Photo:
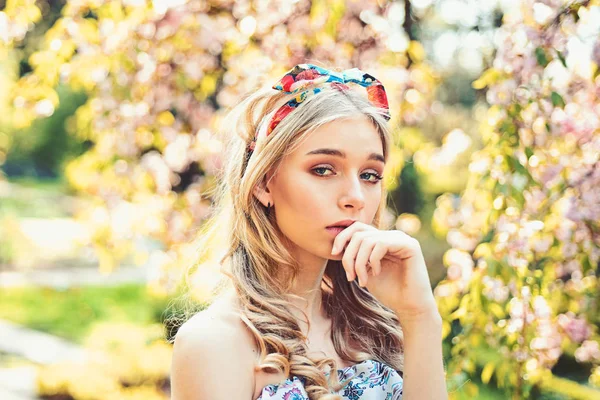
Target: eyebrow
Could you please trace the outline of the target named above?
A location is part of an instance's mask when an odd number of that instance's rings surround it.
[[[347,158],[345,152],[336,149],[326,148],[322,148],[313,150],[305,154],[310,155],[322,154],[335,156],[343,158]],[[367,159],[370,160],[381,161],[379,162],[385,163],[385,159],[384,159],[383,155],[376,153],[371,153]]]

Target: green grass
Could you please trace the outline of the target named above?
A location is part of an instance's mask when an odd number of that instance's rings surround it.
[[[4,197],[0,197],[0,217],[9,215],[18,218],[30,217],[31,218],[47,218],[68,217],[72,211],[69,208],[69,204],[65,202],[69,191],[68,184],[63,180],[43,180],[31,178],[21,178],[17,179],[9,179],[10,187],[8,195]]]
[[[13,216],[19,218],[59,218],[68,217],[69,215],[61,204],[54,199],[50,200],[46,198],[32,198],[26,202],[19,198],[6,198],[0,200],[0,216]]]
[[[156,322],[162,322],[162,316],[167,306],[168,300],[157,298],[148,293],[145,286],[137,284],[128,284],[115,287],[88,286],[73,288],[63,291],[47,288],[9,288],[0,290],[0,318],[12,321],[34,329],[57,335],[80,344],[95,322],[116,321],[144,324]]]
[[[20,230],[19,221],[23,218],[69,218],[73,212],[73,198],[68,196],[69,190],[68,185],[64,180],[54,179],[19,178],[15,179],[10,178],[8,182],[8,191],[0,196],[0,264],[10,264],[17,263],[28,250],[31,245]]]
[[[46,192],[53,194],[66,193],[68,189],[68,184],[64,178],[50,179],[42,179],[34,177],[24,177],[12,178],[8,178],[8,182],[15,184],[24,188],[40,190]]]

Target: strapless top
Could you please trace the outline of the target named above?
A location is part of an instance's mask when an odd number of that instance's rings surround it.
[[[350,380],[346,386],[336,393],[348,400],[402,400],[403,380],[399,373],[387,364],[374,360],[366,360],[352,366],[337,370],[340,383]],[[305,379],[294,376],[278,384],[271,384],[264,387],[257,400],[310,400],[304,388]]]

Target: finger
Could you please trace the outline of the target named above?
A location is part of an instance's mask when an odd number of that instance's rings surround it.
[[[354,264],[355,270],[359,278],[359,285],[363,287],[367,285],[368,277],[368,266],[367,264],[372,250],[376,244],[376,241],[371,237],[366,236],[361,242]]]
[[[332,250],[332,255],[342,253],[347,241],[349,241],[353,234],[359,229],[360,223],[357,221],[351,225],[346,228],[337,235],[334,239]]]
[[[369,225],[356,221],[354,223],[346,228],[337,235],[334,240],[331,255],[341,253],[347,243],[355,232],[362,230],[369,229],[377,229]]]
[[[363,237],[363,232],[356,232],[352,237],[346,248],[343,253],[342,262],[346,270],[349,275],[349,280],[353,281],[357,276],[355,268],[355,258],[360,246],[360,243]]]
[[[369,258],[369,262],[373,270],[373,275],[378,276],[381,272],[381,260],[387,252],[387,247],[383,243],[379,242],[373,247]]]

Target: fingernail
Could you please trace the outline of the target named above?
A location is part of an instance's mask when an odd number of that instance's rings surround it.
[[[347,281],[351,281],[349,273],[346,273],[347,279]]]
[[[337,252],[337,248],[335,245],[332,249],[331,254],[335,254]]]

